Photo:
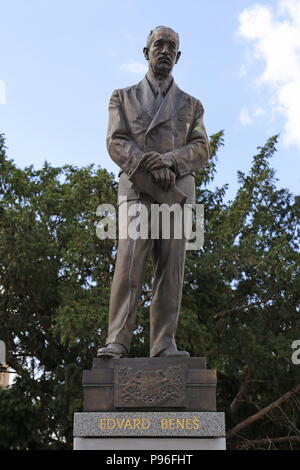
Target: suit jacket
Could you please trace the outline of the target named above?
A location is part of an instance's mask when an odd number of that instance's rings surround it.
[[[153,151],[171,156],[175,162],[177,176],[176,185],[188,195],[187,202],[194,202],[195,193],[193,172],[206,164],[210,152],[209,143],[203,121],[204,110],[200,101],[179,89],[174,81],[155,115],[152,114],[154,96],[146,77],[141,82],[130,87],[113,91],[109,106],[109,120],[107,138],[107,146],[110,157],[122,169],[119,186],[119,196],[127,196],[127,199],[136,199],[140,198],[140,193],[127,178],[135,169],[139,159],[147,152]]]

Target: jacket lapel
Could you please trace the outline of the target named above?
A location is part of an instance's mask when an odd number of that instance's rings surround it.
[[[152,110],[154,97],[153,94],[152,90],[146,78],[146,76],[142,81],[138,83],[136,94],[137,99],[142,113],[147,113],[153,120],[153,114]]]
[[[185,96],[183,92],[177,86],[173,80],[173,82],[166,96],[162,102],[154,117],[152,112],[154,96],[146,77],[138,84],[138,96],[137,97],[144,114],[146,112],[152,119],[150,123],[146,132],[146,135],[155,127],[163,122],[167,121],[173,116],[177,114],[180,109],[184,106],[185,102]]]

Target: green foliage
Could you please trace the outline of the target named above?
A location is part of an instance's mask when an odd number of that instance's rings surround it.
[[[89,368],[99,346],[103,344],[106,333],[109,296],[115,259],[116,246],[113,240],[99,240],[96,235],[96,208],[101,203],[116,203],[117,182],[104,170],[90,165],[82,169],[68,165],[61,168],[51,167],[46,161],[39,171],[30,166],[20,170],[6,155],[4,137],[0,135],[0,337],[7,345],[7,362],[18,373],[18,379],[9,390],[0,390],[0,449],[70,449],[72,445],[72,427],[73,413],[82,407],[81,371]],[[224,141],[223,131],[211,137],[212,156],[209,164],[196,175],[197,201],[205,205],[205,244],[202,250],[187,252],[182,308],[178,330],[178,345],[195,356],[207,355],[209,367],[218,369],[218,409],[226,412],[227,429],[231,429],[299,384],[299,366],[291,364],[292,342],[300,338],[299,303],[300,280],[299,271],[299,197],[295,197],[286,190],[277,188],[274,171],[270,166],[270,159],[276,151],[277,136],[270,138],[254,157],[252,167],[248,175],[238,171],[239,188],[233,201],[225,201],[227,185],[213,190],[209,189],[217,169],[217,154]],[[299,435],[299,394],[295,394],[287,401],[228,440],[229,448],[299,448],[297,441],[265,442],[260,440]],[[146,273],[131,355],[147,356],[149,349],[149,330],[148,307],[151,297],[151,265],[149,261]]]
[[[224,202],[226,186],[213,192],[204,187],[213,178],[198,174],[198,201],[205,204],[205,245],[200,252],[189,252],[188,256],[179,332],[182,347],[188,348],[194,356],[207,355],[210,367],[217,369],[219,374],[218,407],[226,412],[227,428],[229,429],[274,401],[300,382],[300,366],[292,365],[291,358],[293,341],[300,338],[299,295],[300,290],[299,217],[299,202],[287,189],[276,189],[274,171],[269,165],[269,160],[273,156],[278,136],[274,136],[262,147],[258,148],[249,175],[238,172],[240,187],[233,201]],[[251,440],[299,434],[300,403],[299,394],[290,399],[282,408],[273,411],[255,425],[246,428],[228,441],[229,447],[259,448],[260,444],[251,444]],[[215,171],[215,153],[209,167],[210,175]],[[276,445],[282,448],[290,448],[291,443],[287,441]],[[222,143],[222,134],[218,134],[214,149]],[[261,449],[274,444],[263,443]],[[295,449],[300,441],[292,444]]]
[[[116,183],[111,175],[100,168],[96,170],[92,165],[80,169],[67,165],[62,168],[53,168],[46,161],[41,170],[34,170],[32,166],[20,170],[6,156],[3,135],[0,144],[0,284],[1,288],[0,307],[0,335],[7,345],[7,362],[18,373],[20,380],[6,393],[1,393],[0,416],[5,416],[16,433],[21,418],[32,425],[23,437],[16,441],[5,432],[0,435],[0,448],[35,448],[49,445],[53,448],[72,447],[72,413],[81,407],[81,378],[83,369],[90,368],[97,349],[104,340],[109,294],[114,262],[115,241],[98,239],[96,235],[96,207],[103,202],[116,203]],[[25,410],[17,416],[19,405],[23,408],[27,406],[29,415],[31,410],[35,421],[25,419]],[[26,399],[21,403],[22,392]]]

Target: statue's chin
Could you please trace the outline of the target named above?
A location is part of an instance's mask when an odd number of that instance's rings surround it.
[[[168,76],[172,69],[173,68],[169,65],[165,63],[159,63],[161,64],[156,64],[154,68],[153,66],[153,72],[158,75],[164,76]]]

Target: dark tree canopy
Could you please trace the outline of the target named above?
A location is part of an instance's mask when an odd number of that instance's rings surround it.
[[[0,390],[0,449],[71,449],[73,413],[82,407],[81,371],[90,367],[97,349],[105,340],[109,297],[116,251],[116,240],[99,240],[96,234],[97,206],[102,203],[116,204],[117,181],[107,171],[92,165],[82,168],[66,165],[60,168],[53,167],[46,162],[39,171],[30,166],[20,170],[7,156],[3,134],[0,141],[0,339],[6,341],[7,362],[19,375],[8,390]],[[187,253],[182,309],[178,330],[178,345],[195,356],[207,355],[210,368],[218,369],[218,410],[226,412],[229,448],[258,449],[300,449],[300,367],[291,362],[293,340],[300,340],[300,323],[299,224],[300,200],[285,189],[278,189],[270,160],[276,150],[277,135],[271,138],[259,149],[248,175],[238,172],[239,189],[233,201],[226,201],[226,186],[208,190],[216,172],[218,148],[223,144],[223,131],[211,137],[213,155],[208,165],[197,174],[197,202],[205,204],[205,243],[203,249]],[[149,265],[145,277],[132,355],[147,356],[149,347],[148,328],[151,270]]]

